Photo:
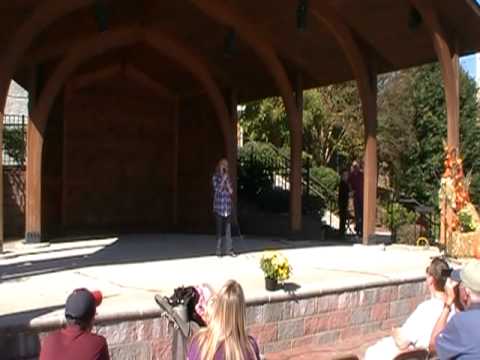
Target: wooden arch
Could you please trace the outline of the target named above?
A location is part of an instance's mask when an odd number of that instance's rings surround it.
[[[115,48],[131,45],[140,42],[145,43],[159,52],[180,64],[190,72],[203,86],[215,110],[224,138],[224,147],[229,161],[233,161],[234,152],[233,131],[229,121],[229,113],[220,90],[211,76],[203,60],[174,38],[155,30],[136,27],[123,28],[125,29],[107,31],[93,38],[81,41],[70,50],[47,83],[40,97],[29,123],[27,146],[27,183],[26,190],[27,194],[26,209],[26,237],[28,241],[37,242],[41,240],[41,170],[43,146],[43,139],[48,119],[48,115],[56,97],[61,90],[68,77],[85,61]]]
[[[255,52],[259,58],[265,65],[273,79],[282,97],[288,117],[291,140],[291,161],[290,184],[290,226],[292,233],[297,233],[301,231],[302,225],[301,201],[302,181],[302,176],[301,172],[302,166],[301,154],[302,150],[302,140],[303,126],[301,121],[300,112],[303,110],[297,108],[294,95],[294,90],[283,65],[280,61],[274,49],[259,29],[245,19],[230,6],[226,5],[224,1],[212,0],[191,0],[199,9],[216,21],[234,29],[238,34]]]
[[[92,4],[96,0],[77,0],[65,1],[47,0],[39,3],[38,7],[34,11],[20,27],[14,35],[3,56],[0,60],[0,117],[3,117],[10,82],[14,75],[18,64],[37,35],[47,28],[56,20],[64,16],[81,8]],[[0,177],[0,251],[3,244],[3,177]],[[3,120],[0,123],[0,149],[3,145]],[[0,171],[2,168],[2,164],[0,164]]]
[[[313,17],[330,31],[343,51],[350,65],[356,81],[361,101],[364,121],[365,143],[365,154],[364,159],[365,163],[364,184],[363,221],[363,243],[367,244],[371,235],[375,234],[376,218],[377,176],[377,139],[376,135],[377,131],[377,82],[376,72],[372,65],[368,60],[368,56],[358,43],[353,32],[345,22],[331,6],[325,3],[322,3],[312,10]]]
[[[455,39],[447,33],[442,26],[435,9],[434,4],[431,0],[410,0],[412,5],[418,10],[432,38],[434,47],[441,69],[444,85],[447,115],[447,144],[452,147],[459,148],[459,118],[460,114],[459,65],[459,60],[458,51],[455,46]]]

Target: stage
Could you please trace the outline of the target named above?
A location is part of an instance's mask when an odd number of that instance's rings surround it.
[[[206,282],[218,289],[227,279],[235,279],[242,284],[249,304],[249,324],[260,338],[264,352],[276,351],[295,346],[295,339],[309,340],[318,342],[323,333],[363,326],[371,323],[381,327],[389,325],[392,319],[398,322],[425,296],[424,274],[431,257],[438,255],[438,251],[395,245],[365,246],[346,242],[288,241],[281,239],[247,237],[235,243],[238,257],[214,257],[215,239],[211,235],[149,234],[97,239],[71,239],[67,242],[36,245],[11,244],[0,258],[0,333],[13,335],[20,333],[41,333],[61,325],[63,318],[63,304],[68,294],[75,288],[82,287],[102,290],[105,299],[98,311],[98,320],[108,335],[110,324],[156,318],[160,314],[152,296],[156,293],[170,295],[175,287]],[[264,249],[280,249],[289,259],[293,268],[293,275],[285,289],[270,293],[264,290],[264,279],[258,263]],[[344,325],[320,327],[313,325],[312,320],[318,314],[333,311],[336,318],[340,310],[350,312]],[[355,307],[368,307],[366,318],[355,319]],[[380,319],[373,308],[382,301],[386,304]],[[336,334],[329,340],[340,341],[343,334]],[[290,329],[282,332],[283,323]],[[169,335],[167,330],[163,335],[167,339]],[[389,294],[381,295],[386,288]]]

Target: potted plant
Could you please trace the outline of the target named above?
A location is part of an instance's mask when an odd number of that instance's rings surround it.
[[[260,267],[264,273],[265,279],[265,286],[267,290],[272,291],[278,289],[278,283],[286,280],[290,277],[292,269],[289,263],[287,258],[282,254],[278,252],[265,252],[262,256],[260,262]]]

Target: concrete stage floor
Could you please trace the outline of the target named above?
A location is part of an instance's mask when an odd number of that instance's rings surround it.
[[[286,241],[281,239],[253,238],[236,239],[236,249],[239,254],[236,258],[214,256],[215,240],[211,235],[149,234],[145,235],[128,235],[111,238],[68,241],[37,245],[25,245],[19,242],[6,244],[6,252],[0,255],[0,328],[29,324],[33,326],[51,316],[60,317],[66,297],[74,288],[83,287],[102,290],[105,301],[98,310],[99,315],[140,311],[156,307],[153,297],[154,293],[169,295],[176,286],[207,282],[218,288],[228,279],[235,279],[243,285],[248,301],[254,301],[280,295],[285,289],[270,294],[264,290],[264,279],[258,263],[264,249],[280,249],[289,259],[293,268],[293,275],[289,282],[288,290],[299,294],[322,290],[328,291],[366,284],[422,277],[431,257],[439,254],[435,247],[428,250],[397,245],[386,246],[364,246],[346,242]]]

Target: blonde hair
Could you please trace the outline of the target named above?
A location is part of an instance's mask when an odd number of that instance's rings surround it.
[[[255,359],[256,355],[251,342],[247,334],[246,329],[245,300],[243,290],[239,283],[233,280],[229,280],[222,288],[216,296],[213,302],[213,310],[210,316],[208,326],[204,329],[200,330],[194,341],[196,340],[200,349],[201,359],[209,360],[214,358],[215,354],[222,345],[224,350],[224,360],[238,360]]]

